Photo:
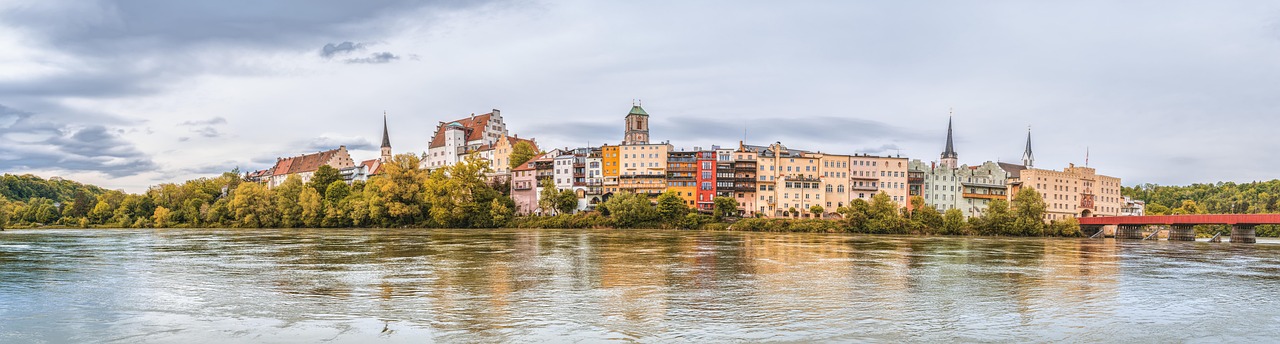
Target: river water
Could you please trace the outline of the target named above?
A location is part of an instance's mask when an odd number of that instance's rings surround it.
[[[815,342],[1271,342],[1280,337],[1280,245],[1023,238],[920,237],[641,230],[13,230],[0,232],[0,343],[122,342],[220,343],[237,342],[724,342],[728,341]]]

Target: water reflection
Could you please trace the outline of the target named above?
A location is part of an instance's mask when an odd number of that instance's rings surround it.
[[[135,341],[195,342],[257,341],[418,341],[471,342],[601,340],[660,342],[673,341],[1122,341],[1262,340],[1279,328],[1264,320],[1280,316],[1273,303],[1280,293],[1271,288],[1280,269],[1278,246],[1064,239],[980,238],[934,238],[816,234],[654,231],[380,230],[301,230],[262,230],[8,231],[0,235],[0,342]]]

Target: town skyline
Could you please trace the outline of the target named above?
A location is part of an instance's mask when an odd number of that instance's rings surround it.
[[[197,11],[179,4],[55,2],[0,4],[0,40],[15,48],[0,53],[0,172],[65,178],[137,193],[152,185],[210,176],[238,167],[244,172],[266,168],[277,158],[347,146],[356,160],[378,158],[382,114],[387,112],[394,153],[423,153],[438,122],[501,109],[513,134],[536,139],[544,150],[620,143],[622,119],[632,99],[640,99],[653,118],[651,142],[669,141],[678,149],[780,142],[794,148],[844,154],[898,155],[927,162],[940,159],[949,109],[954,109],[955,148],[961,164],[1020,160],[1028,124],[1033,128],[1037,167],[1056,169],[1085,162],[1124,179],[1125,185],[1270,180],[1276,163],[1247,156],[1273,147],[1264,130],[1276,123],[1273,77],[1280,71],[1280,25],[1268,14],[1280,9],[1278,4],[980,4],[808,4],[783,7],[759,3],[733,5],[501,2],[457,4],[411,4],[283,3],[279,14],[249,3],[210,5]],[[1141,15],[1154,9],[1163,14],[1154,19]]]

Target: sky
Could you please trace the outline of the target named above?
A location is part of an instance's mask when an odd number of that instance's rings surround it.
[[[1280,146],[1274,136],[1280,119],[1280,1],[834,1],[830,2],[546,1],[398,1],[232,0],[197,2],[166,1],[20,0],[0,3],[0,172],[60,177],[138,193],[153,185],[213,176],[239,167],[242,171],[270,168],[275,159],[347,146],[355,160],[376,158],[385,112],[394,153],[422,153],[438,123],[500,109],[511,133],[536,138],[542,149],[620,143],[626,113],[637,98],[652,118],[651,140],[671,142],[677,149],[781,142],[788,147],[834,153],[888,154],[935,162],[944,147],[948,115],[954,118],[955,144],[961,163],[1018,162],[1030,128],[1038,168],[1058,169],[1086,161],[1100,173],[1122,178],[1125,185],[1268,180],[1276,178],[1280,160],[1269,158]]]

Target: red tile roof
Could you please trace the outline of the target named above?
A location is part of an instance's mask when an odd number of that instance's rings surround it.
[[[453,121],[445,122],[438,126],[437,130],[428,148],[434,148],[443,147],[444,143],[444,131],[453,123],[458,123],[467,131],[466,138],[467,142],[480,140],[483,138],[484,130],[492,116],[492,112],[486,114],[473,116]]]
[[[365,167],[368,175],[375,175],[381,173],[381,159],[372,159],[366,160],[361,162],[360,165]]]
[[[303,155],[295,157],[280,159],[272,170],[274,175],[283,175],[309,172],[313,172],[317,170],[319,166],[323,165],[332,159],[332,158],[342,148],[338,149]]]

